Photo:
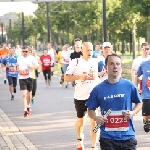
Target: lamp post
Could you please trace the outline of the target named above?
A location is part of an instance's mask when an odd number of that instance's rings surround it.
[[[23,47],[25,43],[24,42],[24,12],[22,12],[22,45]]]
[[[47,42],[50,42],[50,21],[49,8],[49,4],[50,3],[46,2],[46,9],[47,23]]]
[[[107,28],[106,21],[106,0],[102,0],[102,9],[103,23],[103,42],[106,42],[107,40],[107,33],[106,26]]]

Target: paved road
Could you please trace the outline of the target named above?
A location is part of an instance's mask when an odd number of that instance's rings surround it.
[[[1,109],[0,114],[2,118],[7,117],[7,119],[0,119],[0,125],[7,136],[14,145],[18,146],[20,150],[28,149],[35,150],[35,149],[42,150],[75,150],[76,139],[74,126],[76,115],[73,102],[73,89],[71,86],[67,89],[59,86],[58,76],[52,77],[52,83],[49,88],[45,88],[44,83],[43,77],[41,75],[38,80],[38,87],[35,104],[32,107],[32,116],[25,118],[23,116],[23,111],[21,100],[21,96],[19,92],[19,88],[17,88],[17,92],[15,96],[15,100],[13,101],[10,100],[10,95],[8,91],[8,85],[4,85],[1,76],[0,79],[0,107]],[[136,136],[138,140],[138,146],[139,150],[150,150],[150,133],[144,133],[142,126],[142,118],[139,112],[134,118],[135,122]],[[89,131],[90,127],[89,124],[89,120],[87,120],[86,125],[84,131],[85,135],[85,139],[84,141],[86,149],[84,150],[90,150],[90,140]],[[12,136],[10,128],[16,129],[13,131],[13,135],[19,135],[17,140],[21,140],[26,141],[23,145],[29,145],[24,148],[21,143],[16,145],[16,139]],[[0,137],[0,143],[2,140]],[[9,128],[7,127],[9,123]],[[2,115],[1,110],[3,113]]]

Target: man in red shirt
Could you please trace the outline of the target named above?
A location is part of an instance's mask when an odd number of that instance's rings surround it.
[[[51,75],[51,68],[53,67],[51,67],[53,64],[52,59],[50,55],[48,55],[48,52],[45,48],[44,53],[44,55],[40,57],[41,65],[43,73],[45,80],[46,88],[48,84],[50,87]],[[47,76],[48,74],[48,78]]]

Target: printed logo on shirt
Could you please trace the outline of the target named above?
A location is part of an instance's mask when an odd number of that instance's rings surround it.
[[[104,100],[111,99],[119,97],[124,97],[126,95],[124,94],[117,94],[115,95],[111,95],[104,97]]]

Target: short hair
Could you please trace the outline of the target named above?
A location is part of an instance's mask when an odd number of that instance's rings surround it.
[[[145,42],[141,44],[141,48],[143,48],[143,46],[149,46],[149,43],[147,42]]]
[[[77,38],[74,40],[74,44],[76,41],[81,41],[81,42],[83,41],[79,38]]]
[[[23,49],[27,49],[29,47],[25,46],[20,47]]]
[[[109,57],[114,56],[115,56],[121,59],[121,57],[115,53],[111,53],[113,54],[108,55],[105,60],[105,65],[109,64],[108,63],[108,61]]]

